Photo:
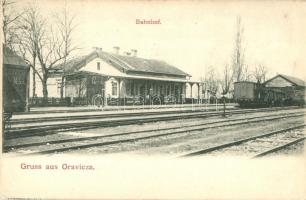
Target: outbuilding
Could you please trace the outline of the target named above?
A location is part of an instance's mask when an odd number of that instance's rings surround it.
[[[274,77],[268,80],[264,83],[265,87],[270,89],[273,90],[278,90],[282,92],[294,102],[291,103],[305,104],[305,82],[302,80],[298,78],[282,74],[279,74]]]
[[[27,111],[29,107],[28,108],[29,102],[29,74],[30,68],[23,59],[7,47],[3,46],[3,91],[3,104],[4,112],[7,113],[20,112]]]

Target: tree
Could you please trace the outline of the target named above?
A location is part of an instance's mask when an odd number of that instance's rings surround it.
[[[244,65],[243,70],[241,81],[250,81],[252,78],[252,71],[251,73],[250,69],[248,65]]]
[[[24,58],[28,63],[33,71],[33,85],[35,81],[35,74],[39,78],[42,84],[44,101],[45,103],[47,102],[48,94],[47,82],[49,77],[49,74],[55,65],[64,60],[64,63],[70,53],[73,49],[71,43],[71,37],[72,31],[69,20],[60,24],[59,20],[55,25],[51,25],[47,19],[41,15],[39,9],[35,6],[32,5],[26,12],[21,22],[21,27],[19,39],[19,49],[22,54]],[[33,94],[35,94],[35,87],[33,87]]]
[[[202,92],[200,93],[204,94],[204,98],[206,98],[207,86],[207,80],[206,76],[204,76],[200,78],[200,83],[202,90]]]
[[[229,65],[225,65],[224,68],[223,72],[223,76],[220,80],[221,90],[222,88],[223,102],[223,117],[225,117],[225,112],[226,108],[225,101],[225,95],[228,94],[232,85],[233,79],[233,74]]]
[[[248,69],[244,62],[245,50],[245,49],[242,45],[243,36],[244,30],[244,28],[241,23],[241,18],[239,17],[237,17],[237,30],[235,38],[235,43],[234,50],[232,58],[232,65],[233,77],[234,81],[239,81],[246,80],[250,78]]]
[[[265,82],[266,76],[268,72],[268,71],[265,65],[260,64],[256,66],[254,71],[253,73],[254,79],[255,77],[256,82],[261,83]]]
[[[50,26],[50,30],[48,31],[45,29],[44,33],[39,41],[38,40],[37,56],[40,66],[41,73],[40,77],[43,89],[43,95],[45,104],[47,101],[48,95],[47,82],[49,77],[49,73],[52,68],[63,59],[64,59],[65,55],[63,48],[64,42],[60,40],[54,31],[52,26]]]
[[[218,81],[216,72],[214,68],[212,67],[210,67],[207,74],[207,88],[209,92],[215,96],[217,94],[218,90],[219,86],[218,88]]]
[[[45,20],[40,14],[38,11],[37,7],[33,5],[27,9],[24,13],[24,14],[21,19],[21,22],[19,26],[20,28],[18,33],[19,41],[17,45],[18,52],[22,55],[23,58],[31,68],[32,72],[32,94],[34,98],[36,95],[36,74],[41,80],[42,78],[40,74],[37,69],[37,60],[38,42],[41,40],[44,33],[44,28]]]
[[[75,16],[71,16],[68,12],[67,6],[65,3],[65,7],[62,12],[63,13],[58,13],[56,16],[58,24],[58,28],[60,35],[62,42],[63,40],[64,46],[63,44],[64,57],[62,65],[64,66],[63,69],[63,74],[60,87],[60,95],[62,99],[63,97],[63,93],[65,74],[65,67],[67,62],[67,58],[69,57],[72,52],[78,49],[76,46],[73,46],[72,37],[74,31],[76,27],[75,23],[74,22]]]
[[[18,26],[16,26],[16,23],[23,14],[23,12],[16,12],[13,6],[15,3],[14,1],[6,0],[2,0],[2,5],[3,21],[2,28],[3,32],[4,44],[12,50],[14,50],[14,44],[17,40],[16,30],[18,30]]]
[[[223,74],[222,78],[220,79],[220,83],[222,91],[222,95],[224,95],[228,94],[233,83],[233,74],[231,70],[231,69],[227,63],[224,67]]]

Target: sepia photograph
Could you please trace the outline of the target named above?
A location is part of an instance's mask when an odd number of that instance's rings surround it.
[[[88,171],[82,173],[97,173],[99,167],[106,160],[124,168],[125,164],[133,169],[130,175],[139,173],[134,163],[150,164],[149,169],[160,168],[157,177],[163,177],[163,166],[172,161],[177,164],[171,176],[177,177],[176,172],[184,166],[189,170],[194,161],[200,165],[194,169],[201,170],[199,166],[206,165],[209,169],[199,176],[205,177],[215,167],[227,164],[233,166],[240,162],[249,167],[258,161],[261,170],[267,165],[267,171],[274,169],[273,163],[286,163],[282,166],[289,171],[299,162],[292,184],[300,184],[295,188],[287,185],[286,178],[275,172],[271,181],[276,182],[275,189],[277,195],[264,191],[260,198],[279,198],[282,190],[285,199],[292,198],[306,198],[302,180],[305,174],[299,171],[305,156],[305,146],[306,42],[305,33],[306,6],[304,1],[267,1],[263,2],[247,1],[150,1],[45,0],[2,0],[2,149],[2,174],[7,174],[10,168],[17,178],[34,173],[47,173],[48,178],[53,179],[50,170],[59,171],[56,178],[64,171]],[[134,196],[123,193],[117,196],[99,194],[93,198],[155,198],[159,199],[196,198],[241,198],[225,191],[221,196],[216,188],[213,195],[207,192],[211,186],[206,182],[205,194],[163,195]],[[50,196],[30,196],[18,195],[13,197],[58,198],[75,198],[80,196],[55,196],[49,191]],[[223,171],[217,179],[219,185],[224,181]],[[63,174],[63,183],[73,180]],[[242,198],[253,199],[257,197],[248,195]],[[195,177],[188,177],[186,181],[193,181]],[[12,197],[8,188],[5,194]],[[144,177],[150,173],[143,170]],[[93,185],[96,179],[90,176]],[[85,188],[79,193],[86,194]],[[183,185],[183,179],[177,183]],[[234,174],[229,181],[234,181]],[[263,179],[258,180],[260,186]]]

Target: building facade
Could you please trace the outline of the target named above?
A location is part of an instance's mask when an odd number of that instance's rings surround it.
[[[60,65],[54,68],[51,74],[56,83],[63,75],[65,78],[64,91],[65,97],[70,97],[75,104],[87,105],[96,104],[120,105],[135,104],[159,104],[182,103],[196,100],[200,98],[200,86],[199,82],[190,82],[190,75],[175,67],[163,61],[140,58],[136,55],[136,51],[131,55],[121,55],[118,53],[110,53],[102,51],[102,49],[96,49],[87,55],[76,58],[71,60],[64,65]]]

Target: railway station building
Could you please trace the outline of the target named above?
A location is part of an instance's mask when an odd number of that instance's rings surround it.
[[[64,97],[70,97],[75,104],[82,105],[89,105],[101,103],[105,105],[124,105],[147,104],[156,104],[187,103],[196,102],[200,97],[200,83],[190,81],[191,75],[163,61],[150,59],[141,58],[137,56],[137,50],[132,50],[131,53],[119,54],[119,47],[114,47],[115,53],[104,52],[101,48],[96,48],[90,53],[84,56],[77,57],[67,62],[66,65],[62,64],[55,67],[50,75],[56,78],[63,76],[65,77]]]

